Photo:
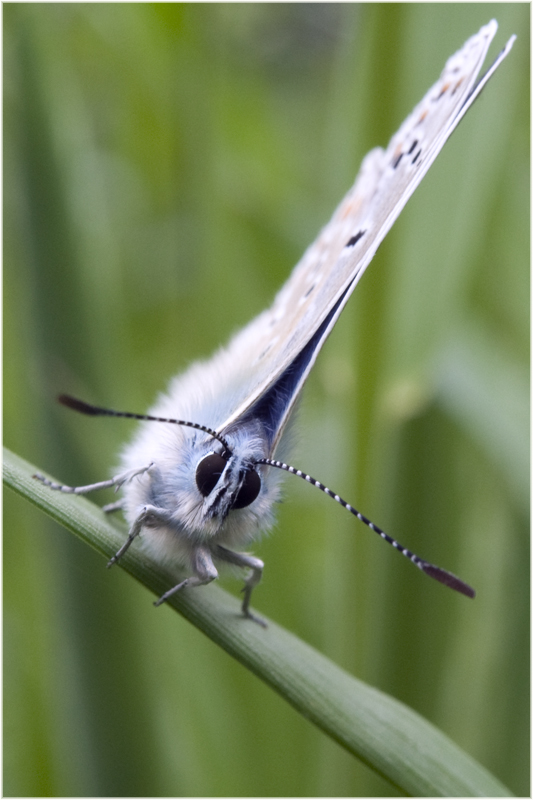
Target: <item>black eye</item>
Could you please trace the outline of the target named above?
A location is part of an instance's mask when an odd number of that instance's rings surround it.
[[[249,470],[246,474],[243,484],[240,489],[233,505],[233,509],[241,509],[251,504],[257,497],[261,488],[261,482],[259,474],[254,470]]]
[[[220,454],[212,453],[202,459],[199,463],[196,470],[196,480],[197,486],[200,492],[204,497],[209,495],[216,485],[223,471],[226,466],[227,462]]]

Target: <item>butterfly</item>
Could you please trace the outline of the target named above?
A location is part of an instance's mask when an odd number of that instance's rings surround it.
[[[136,414],[97,407],[64,394],[59,401],[82,414],[135,418],[141,421],[134,438],[122,451],[122,472],[109,480],[81,487],[62,486],[39,475],[34,476],[52,489],[79,494],[110,487],[124,490],[124,498],[103,508],[109,512],[122,509],[130,527],[127,539],[107,565],[116,563],[141,533],[144,547],[160,562],[183,568],[186,575],[154,603],[158,606],[181,589],[206,584],[219,577],[216,564],[224,563],[247,569],[242,614],[264,625],[250,610],[251,592],[260,581],[264,565],[260,559],[241,551],[274,523],[274,507],[280,496],[280,480],[287,471],[325,492],[405,556],[424,573],[471,598],[475,590],[454,575],[422,559],[396,541],[322,483],[286,463],[292,414],[313,364],[349,298],[381,242],[455,128],[513,46],[514,35],[479,82],[475,83],[498,25],[493,19],[448,60],[440,77],[395,134],[386,149],[376,148],[365,157],[355,182],[315,242],[309,247],[269,309],[260,314],[209,360],[193,364],[184,374],[175,378],[148,414]]]

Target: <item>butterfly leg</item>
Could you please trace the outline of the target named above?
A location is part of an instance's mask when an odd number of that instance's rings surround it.
[[[250,569],[251,573],[247,579],[243,589],[244,597],[242,605],[242,611],[245,617],[249,618],[263,627],[267,627],[266,622],[250,612],[249,608],[252,590],[257,586],[261,579],[264,567],[264,563],[259,559],[247,554],[231,551],[217,544],[213,549],[214,554],[223,561],[241,567]]]
[[[115,502],[104,505],[101,509],[107,514],[112,513],[119,510],[122,510],[124,506],[124,500],[120,500]]]
[[[193,568],[196,574],[192,577],[188,577],[166,592],[153,604],[159,606],[183,588],[204,585],[214,580],[218,577],[218,573],[213,563],[211,554],[207,548],[197,547],[194,554]]]
[[[146,472],[153,466],[153,462],[148,465],[141,468],[134,468],[105,481],[83,486],[73,487],[56,483],[38,473],[32,476],[53,490],[60,491],[64,493],[83,494],[89,493],[96,490],[114,487],[116,492],[126,483],[130,482],[133,478]]]
[[[108,568],[114,565],[128,549],[134,540],[140,533],[143,526],[152,527],[169,524],[172,516],[170,512],[165,509],[150,505],[145,505],[131,526],[127,539],[114,556],[109,561],[107,565]]]

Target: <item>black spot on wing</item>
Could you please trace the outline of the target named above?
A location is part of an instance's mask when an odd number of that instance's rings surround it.
[[[366,231],[362,230],[364,231],[360,231],[349,239],[345,246],[348,247],[352,247],[363,237],[366,232]]]
[[[412,155],[416,148],[419,143],[419,139],[414,139],[412,143],[407,151],[403,151],[397,156],[395,158],[392,162],[392,167],[395,171],[400,164],[402,157]]]
[[[399,165],[403,157],[404,153],[400,153],[400,154],[397,158],[393,163],[393,169],[396,169]]]
[[[411,162],[412,166],[413,165],[416,163],[420,156],[422,152],[422,151],[421,147],[413,158]]]
[[[273,343],[271,341],[263,351],[262,351],[257,360],[259,361],[264,358],[271,348]]]
[[[461,85],[463,81],[463,78],[461,78],[455,85],[451,93],[452,97],[454,95]]]

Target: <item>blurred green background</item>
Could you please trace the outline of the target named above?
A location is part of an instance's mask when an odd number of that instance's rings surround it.
[[[112,474],[121,444],[132,434],[131,422],[80,417],[54,404],[60,390],[112,407],[143,412],[172,375],[211,352],[268,303],[350,185],[365,152],[388,139],[438,76],[448,56],[493,16],[501,24],[490,59],[514,32],[516,45],[446,148],[387,238],[321,354],[305,394],[293,463],[322,480],[418,554],[458,574],[479,591],[473,602],[428,579],[319,492],[289,477],[275,532],[254,548],[267,565],[254,607],[295,632],[358,677],[403,701],[439,726],[518,794],[529,796],[529,4],[130,4],[4,4],[4,428],[6,445],[68,484],[94,482]],[[381,796],[395,793],[169,608],[153,609],[149,593],[34,509],[7,491],[4,500],[4,796]],[[241,583],[227,578],[223,584],[237,595]]]

